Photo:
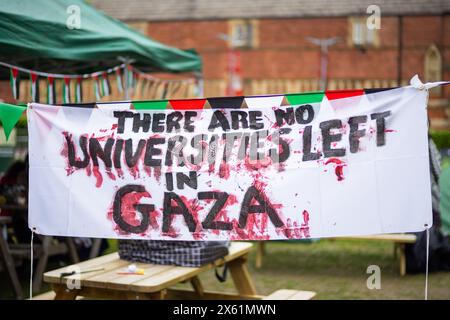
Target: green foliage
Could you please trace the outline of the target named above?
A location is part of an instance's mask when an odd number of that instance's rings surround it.
[[[436,145],[439,150],[446,148],[450,148],[450,131],[433,131],[432,133],[431,131],[431,136]]]

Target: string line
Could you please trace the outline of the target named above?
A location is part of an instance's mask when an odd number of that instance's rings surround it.
[[[29,299],[32,300],[33,296],[33,268],[34,256],[33,258],[34,249],[33,245],[34,239],[34,231],[31,231],[31,235],[30,252],[30,275],[29,294]]]

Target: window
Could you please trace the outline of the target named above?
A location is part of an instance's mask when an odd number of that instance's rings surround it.
[[[257,41],[257,22],[254,20],[232,20],[229,24],[229,32],[230,40],[229,45],[234,48],[252,48],[256,47]]]
[[[442,71],[442,59],[439,50],[435,44],[430,45],[425,54],[424,63],[424,77],[426,82],[432,82],[441,81]],[[432,95],[439,95],[441,91],[441,87],[436,87],[431,90]]]
[[[146,22],[129,22],[128,25],[129,26],[134,29],[143,34],[143,35],[147,35],[147,31],[148,27]]]
[[[353,17],[349,19],[349,45],[353,47],[359,47],[363,48],[370,47],[379,47],[379,38],[378,29],[369,29],[367,26],[366,17]]]

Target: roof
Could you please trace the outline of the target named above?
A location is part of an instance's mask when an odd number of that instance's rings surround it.
[[[380,6],[382,15],[436,15],[450,12],[450,1],[446,0],[316,0],[126,0],[89,0],[93,5],[118,19],[128,21],[162,21],[185,20],[199,20],[241,18],[284,18],[307,17],[334,17],[366,14],[367,7],[374,4]]]
[[[52,1],[44,0],[23,0],[7,1],[3,0],[0,7],[0,60],[26,67],[37,67],[40,71],[57,72],[63,69],[67,71],[72,68],[81,72],[80,68],[86,68],[95,70],[102,69],[120,64],[119,57],[126,57],[132,60],[134,64],[149,71],[168,72],[177,72],[200,71],[202,65],[200,57],[194,51],[187,51],[165,45],[143,35],[120,21],[107,16],[99,10],[89,5],[84,0],[56,0]],[[69,25],[68,10],[72,6],[78,7],[81,13],[80,23],[79,27],[70,29]]]

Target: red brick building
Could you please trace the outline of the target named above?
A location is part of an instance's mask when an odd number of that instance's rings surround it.
[[[417,72],[423,81],[450,80],[450,0],[400,0],[396,1],[352,0],[333,1],[325,0],[183,0],[179,1],[157,0],[91,0],[92,4],[114,17],[126,22],[154,39],[170,45],[182,48],[194,48],[201,54],[204,64],[205,96],[224,96],[227,82],[227,64],[230,47],[240,53],[241,74],[244,93],[248,95],[256,94],[319,90],[321,52],[319,47],[311,43],[307,37],[322,38],[339,37],[339,42],[329,48],[327,87],[331,89],[362,87],[388,87],[406,83]],[[437,129],[450,129],[450,87],[435,91],[429,108],[433,127]],[[381,16],[378,30],[376,23],[377,12]],[[367,23],[376,28],[370,30]]]

